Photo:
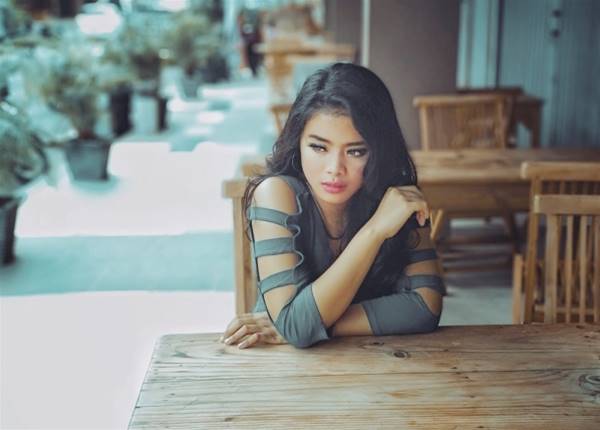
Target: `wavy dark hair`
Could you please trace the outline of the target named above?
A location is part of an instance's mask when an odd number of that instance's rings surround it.
[[[373,72],[365,67],[348,63],[336,63],[314,73],[306,79],[293,104],[283,129],[273,147],[272,154],[268,157],[266,173],[251,179],[244,195],[243,204],[244,214],[250,205],[255,188],[267,177],[283,175],[293,176],[307,183],[300,166],[300,140],[307,123],[316,112],[350,116],[355,128],[364,139],[369,149],[369,157],[363,173],[363,187],[352,197],[347,209],[348,224],[341,242],[343,248],[374,213],[389,186],[417,185],[417,173],[398,122],[391,95],[382,80]],[[385,272],[398,273],[398,265],[406,265],[405,250],[416,247],[415,235],[410,236],[408,228],[402,228],[394,238],[386,240],[366,279],[377,280],[378,289],[396,281]],[[385,270],[386,266],[394,269],[390,271]]]

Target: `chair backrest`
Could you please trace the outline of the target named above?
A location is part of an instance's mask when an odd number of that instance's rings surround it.
[[[517,125],[519,106],[518,104],[519,100],[524,94],[523,88],[519,86],[503,86],[501,87],[459,87],[455,89],[458,94],[487,94],[507,96],[510,103],[508,107],[508,130],[507,145],[510,147],[517,147]],[[530,142],[534,147],[534,141]]]
[[[418,108],[420,125],[422,149],[426,150],[439,149],[496,148],[507,148],[508,127],[512,109],[513,97],[505,94],[467,94],[465,95],[436,95],[415,97],[413,103]]]
[[[257,298],[256,276],[254,272],[254,266],[252,262],[251,245],[245,229],[246,221],[243,211],[243,196],[248,183],[248,177],[224,181],[222,188],[222,195],[227,198],[231,198],[233,203],[233,225],[234,247],[235,289],[235,312],[237,316],[251,311],[256,302]]]
[[[543,313],[543,323],[568,322],[600,322],[600,195],[549,195],[535,195],[532,213],[546,217],[546,238],[543,277],[543,288],[537,300]],[[525,307],[535,308],[535,303],[526,301]]]
[[[524,94],[522,87],[518,86],[506,86],[504,87],[460,87],[456,88],[456,92],[460,94],[495,94],[508,95],[514,97]]]
[[[600,163],[574,162],[527,162],[522,165],[521,176],[530,181],[530,208],[535,208],[535,200],[537,196],[550,194],[557,195],[600,195]],[[529,216],[528,225],[527,245],[525,259],[525,277],[524,281],[525,299],[525,306],[523,318],[525,323],[539,320],[540,316],[535,314],[536,304],[536,296],[541,298],[543,288],[539,278],[542,274],[543,258],[538,253],[538,240],[540,236],[540,215],[531,209]]]
[[[284,126],[288,115],[292,105],[290,104],[274,104],[270,106],[270,110],[274,118],[278,135],[282,132]]]

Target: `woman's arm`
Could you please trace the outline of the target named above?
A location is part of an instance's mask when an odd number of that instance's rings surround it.
[[[403,333],[429,331],[437,327],[442,306],[442,295],[437,288],[427,287],[428,283],[441,285],[441,275],[438,268],[438,262],[434,247],[430,237],[430,227],[414,229],[419,235],[419,245],[409,253],[409,260],[411,264],[407,265],[403,274],[409,282],[420,285],[420,287],[410,292],[402,291],[395,294],[361,302],[351,305],[335,324],[331,330],[332,336],[368,335],[373,334],[399,334]],[[419,294],[427,309],[423,308],[423,304],[413,294]],[[371,321],[376,326],[371,328]]]

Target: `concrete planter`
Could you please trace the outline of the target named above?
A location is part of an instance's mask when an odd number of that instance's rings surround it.
[[[107,168],[111,142],[100,138],[92,138],[82,139],[80,138],[69,141],[66,146],[66,159],[74,180],[94,180],[96,181],[108,179],[108,173]]]

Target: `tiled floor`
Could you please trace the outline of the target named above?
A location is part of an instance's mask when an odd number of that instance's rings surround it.
[[[273,137],[272,123],[266,112],[266,90],[263,81],[248,81],[206,88],[202,101],[171,100],[170,130],[158,135],[139,129],[113,145],[110,164],[111,180],[103,184],[72,184],[61,167],[57,171],[57,188],[38,185],[20,210],[17,229],[17,263],[0,269],[1,428],[126,428],[155,341],[161,334],[181,332],[220,332],[233,315],[230,203],[220,197],[221,180],[233,176],[241,155],[268,151]],[[484,275],[450,275],[442,324],[508,323],[510,319],[510,277],[507,271]]]

